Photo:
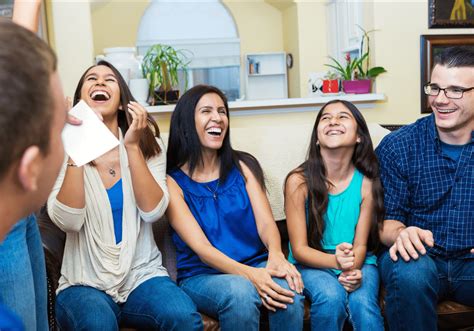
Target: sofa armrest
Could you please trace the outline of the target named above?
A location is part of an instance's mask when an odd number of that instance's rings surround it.
[[[57,227],[50,219],[46,211],[46,205],[37,214],[37,220],[41,235],[44,252],[45,256],[47,276],[51,284],[53,292],[56,290],[61,272],[61,268],[63,256],[66,234]]]

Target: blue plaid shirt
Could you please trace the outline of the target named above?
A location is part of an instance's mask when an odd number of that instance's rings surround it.
[[[407,226],[415,226],[432,231],[435,242],[435,247],[428,252],[438,256],[456,258],[474,258],[474,254],[470,254],[470,249],[474,247],[474,130],[470,142],[464,147],[457,162],[442,152],[439,138],[435,125],[434,114],[398,130],[385,137],[376,150],[379,159],[385,200],[386,214],[385,219],[391,219],[401,221]]]

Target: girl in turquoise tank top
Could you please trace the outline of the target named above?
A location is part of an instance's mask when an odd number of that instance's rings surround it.
[[[311,330],[342,330],[347,319],[352,325],[354,330],[383,330],[383,321],[378,303],[379,279],[374,252],[378,245],[378,229],[383,219],[383,193],[379,177],[378,164],[373,148],[367,125],[359,110],[352,103],[342,100],[334,100],[324,105],[317,116],[312,134],[307,160],[289,174],[285,181],[285,207],[290,243],[290,261],[296,264],[301,273],[305,285],[304,294],[311,302]]]
[[[173,229],[173,238],[176,248],[179,286],[190,296],[199,311],[219,320],[221,330],[259,330],[260,308],[269,310],[268,314],[270,330],[301,330],[303,326],[303,302],[301,275],[295,267],[285,259],[281,249],[280,238],[265,192],[262,169],[255,158],[246,153],[233,150],[230,144],[229,111],[225,95],[213,86],[197,85],[186,92],[180,99],[172,115],[167,156],[167,166],[170,201],[167,214]]]

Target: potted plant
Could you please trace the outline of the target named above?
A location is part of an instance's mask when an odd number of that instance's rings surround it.
[[[327,72],[323,81],[322,92],[325,93],[337,93],[341,90],[340,89],[339,75],[335,72],[331,70]]]
[[[142,66],[143,75],[147,78],[149,82],[150,96],[152,105],[159,104],[165,104],[176,103],[179,97],[179,70],[183,70],[185,79],[185,88],[187,88],[187,67],[190,61],[186,50],[175,50],[172,46],[161,44],[156,44],[149,48],[143,59]]]
[[[369,93],[371,89],[371,82],[380,74],[387,71],[382,67],[370,67],[370,58],[369,33],[376,30],[367,31],[359,26],[363,33],[360,50],[362,55],[358,58],[352,59],[349,53],[347,53],[345,58],[346,64],[345,66],[341,65],[335,58],[330,57],[332,64],[325,64],[334,69],[341,74],[343,80],[342,84],[344,92],[349,93]]]

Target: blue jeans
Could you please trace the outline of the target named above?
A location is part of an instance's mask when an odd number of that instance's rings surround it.
[[[222,331],[230,331],[259,330],[260,313],[260,309],[262,305],[261,299],[254,285],[248,280],[242,276],[229,274],[201,274],[184,279],[180,282],[180,286],[193,300],[196,304],[199,311],[219,320],[220,327]],[[275,312],[269,312],[269,318],[270,330],[302,330],[303,326],[304,302],[304,296],[295,293],[294,304],[287,304],[287,309],[279,309]],[[276,283],[285,289],[289,289],[288,285],[285,279],[273,278]],[[267,262],[263,262],[259,267],[264,267]]]
[[[399,257],[397,262],[392,261],[387,251],[379,257],[380,272],[382,281],[386,289],[386,315],[390,330],[437,330],[437,301],[444,299],[450,299],[474,307],[474,259],[465,260],[447,259],[425,255],[421,255],[419,259],[406,262]]]
[[[46,272],[43,248],[39,231],[35,216],[32,215],[20,221],[14,226],[5,239],[0,245],[0,302],[6,306],[20,317],[27,331],[32,330],[46,331],[50,328],[48,326],[47,303],[47,291]]]
[[[96,331],[119,330],[119,325],[136,328],[140,330],[203,330],[201,317],[191,299],[167,276],[152,278],[139,285],[136,289],[131,292],[126,302],[122,304],[115,303],[110,296],[104,292],[88,286],[74,286],[67,288],[59,293],[56,299],[56,317],[60,330],[87,330]]]
[[[361,270],[362,274],[362,280],[361,287],[353,292],[348,293],[338,281],[338,276],[332,271],[328,269],[321,269],[306,267],[298,264],[299,271],[300,271],[305,285],[304,294],[311,302],[311,330],[342,330],[346,319],[349,318],[354,330],[384,330],[383,321],[378,303],[379,283],[379,278],[377,266],[364,264]]]

